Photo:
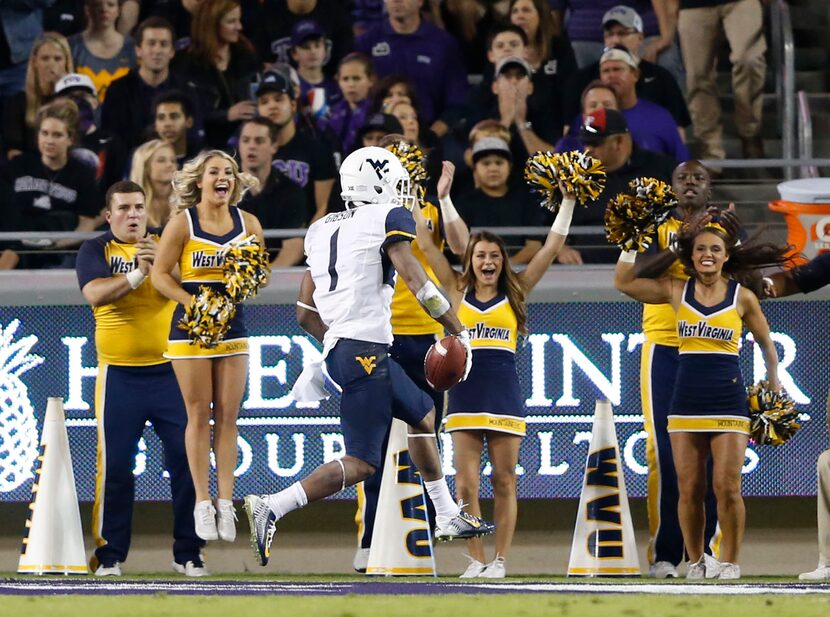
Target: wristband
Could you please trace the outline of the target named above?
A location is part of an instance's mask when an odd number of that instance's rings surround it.
[[[618,260],[619,262],[624,263],[631,263],[633,264],[636,260],[637,255],[637,251],[633,250],[628,251],[622,251]]]
[[[564,236],[568,235],[575,204],[575,199],[564,199],[560,205],[560,206],[554,221],[551,227],[551,231]]]
[[[439,199],[439,203],[443,219],[445,224],[452,223],[452,222],[461,218],[454,206],[453,202],[450,196],[448,195]]]
[[[147,277],[147,275],[141,272],[140,269],[136,268],[126,274],[126,278],[130,286],[133,290],[137,289],[144,281]]]
[[[432,281],[428,279],[416,294],[416,298],[432,318],[438,319],[450,310],[451,306],[445,297],[438,289]]]

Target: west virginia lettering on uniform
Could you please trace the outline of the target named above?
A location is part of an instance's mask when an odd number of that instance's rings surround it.
[[[196,251],[192,253],[192,268],[210,268],[222,266],[224,259],[224,255],[217,252],[211,253],[207,253],[203,251]]]
[[[683,319],[678,322],[678,333],[680,337],[688,338],[692,337],[697,338],[704,338],[722,341],[731,341],[734,335],[734,330],[730,328],[717,327],[711,326],[704,320],[694,324],[690,324]]]
[[[119,256],[111,256],[109,264],[110,268],[112,274],[126,274],[134,270],[138,267],[137,258],[128,261]]]
[[[482,322],[478,322],[470,333],[472,339],[478,339],[497,340],[510,341],[510,332],[509,328],[493,327],[488,326]]]

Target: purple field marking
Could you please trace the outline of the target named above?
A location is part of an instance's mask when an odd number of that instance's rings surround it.
[[[830,584],[769,583],[715,584],[710,583],[680,584],[577,582],[571,583],[519,582],[489,583],[423,582],[368,581],[364,582],[290,582],[270,581],[264,582],[242,581],[169,581],[157,580],[105,581],[98,579],[62,579],[47,577],[17,579],[0,579],[0,595],[151,595],[161,593],[176,595],[287,595],[343,596],[348,594],[363,595],[434,595],[457,594],[495,594],[516,593],[523,594],[590,593],[686,595],[785,595],[830,594]]]

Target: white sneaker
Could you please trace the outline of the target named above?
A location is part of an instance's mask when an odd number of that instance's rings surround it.
[[[830,567],[820,565],[815,570],[799,574],[799,580],[812,581],[823,581],[830,580]]]
[[[659,561],[649,566],[649,577],[657,579],[678,578],[678,573],[675,565],[668,561]]]
[[[195,533],[201,539],[207,541],[217,540],[219,536],[216,524],[216,511],[210,500],[207,500],[196,503],[194,510]]]
[[[480,576],[487,566],[487,565],[467,555],[470,563],[469,564],[465,571],[461,574],[459,578],[476,578]]]
[[[203,577],[210,576],[210,573],[201,559],[196,561],[188,561],[183,565],[177,562],[172,562],[172,567],[174,571],[180,574],[183,574],[188,577]]]
[[[714,579],[719,577],[723,564],[709,554],[704,553],[703,558],[705,566],[705,579]]]
[[[727,562],[720,562],[720,569],[717,578],[723,580],[731,580],[740,579],[741,575],[740,565]]]
[[[236,525],[237,517],[232,500],[217,499],[216,513],[216,524],[219,538],[224,541],[229,542],[233,542],[236,537]]]
[[[479,576],[481,578],[501,579],[506,577],[505,561],[503,557],[499,555],[492,562],[488,563]]]
[[[721,569],[721,563],[708,554],[704,554],[697,562],[692,563],[688,563],[688,566],[686,578],[699,580],[704,578],[709,579],[713,579],[719,576]]]
[[[120,566],[120,562],[116,561],[110,566],[105,566],[104,564],[100,564],[97,568],[94,573],[95,576],[122,576],[122,572]]]
[[[370,548],[363,548],[357,547],[353,560],[353,569],[359,573],[365,573],[367,569],[370,552]]]

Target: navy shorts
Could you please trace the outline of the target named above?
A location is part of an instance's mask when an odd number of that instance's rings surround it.
[[[380,466],[383,455],[383,442],[393,417],[400,419],[410,425],[418,424],[434,406],[430,397],[418,388],[397,363],[388,356],[388,345],[348,339],[340,339],[326,357],[325,366],[328,376],[341,390],[340,417],[346,452],[350,456],[363,460],[376,468]]]

